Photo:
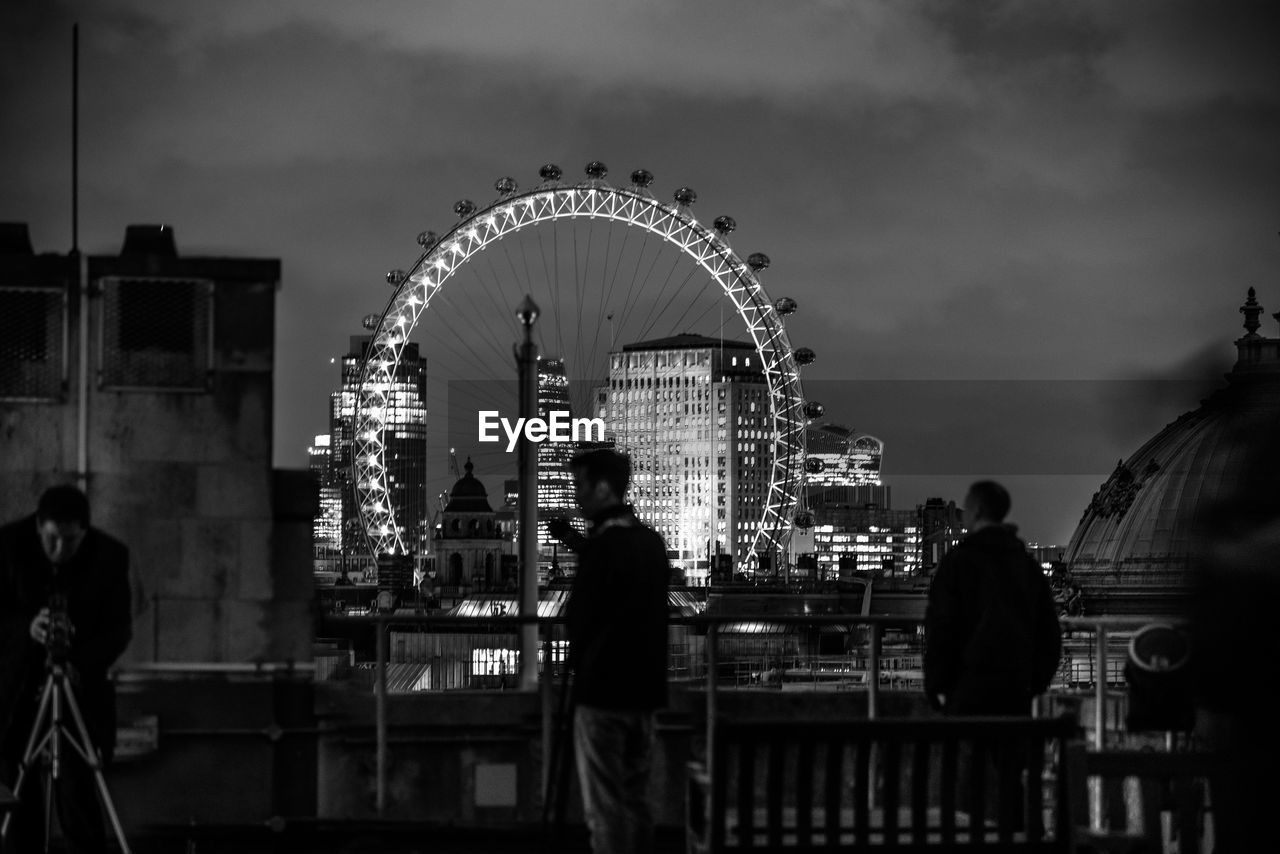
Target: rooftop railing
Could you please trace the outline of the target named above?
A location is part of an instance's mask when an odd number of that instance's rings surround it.
[[[764,691],[863,692],[867,718],[883,716],[885,693],[923,692],[923,620],[912,617],[843,615],[705,615],[671,618],[673,633],[669,666],[672,687],[705,694],[705,738],[708,752],[714,750],[716,721],[726,691]],[[376,803],[380,816],[386,805],[388,758],[388,707],[398,695],[452,689],[515,690],[518,684],[517,636],[521,627],[534,622],[540,630],[539,683],[544,768],[550,768],[557,689],[563,692],[566,673],[563,618],[503,616],[465,618],[426,614],[387,613],[327,618],[333,627],[368,627],[375,635],[372,662],[358,662],[349,682],[375,695]],[[1123,699],[1123,672],[1128,634],[1158,618],[1074,617],[1063,619],[1065,658],[1048,696],[1036,703],[1040,713],[1056,714],[1055,700],[1092,698],[1091,730],[1094,749],[1103,750],[1119,727],[1120,709],[1113,701]],[[413,634],[464,637],[452,646],[451,660],[437,648],[429,663],[439,671],[435,677],[423,676],[397,683],[390,679],[392,664],[391,637]],[[372,679],[360,679],[361,669],[371,670]],[[328,669],[318,660],[317,679]],[[402,649],[401,659],[413,654]]]

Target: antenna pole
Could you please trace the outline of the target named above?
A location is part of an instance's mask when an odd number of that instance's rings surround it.
[[[78,254],[79,250],[78,237],[78,73],[79,67],[78,56],[79,52],[78,23],[74,23],[72,30],[72,64],[71,139],[71,202],[72,252]]]
[[[89,455],[88,444],[89,422],[89,299],[90,295],[86,275],[85,264],[79,249],[78,230],[78,137],[79,42],[77,21],[72,30],[71,203],[72,247],[70,253],[76,272],[76,302],[78,335],[76,388],[77,392],[77,449],[76,474],[78,487],[87,494],[89,488]]]

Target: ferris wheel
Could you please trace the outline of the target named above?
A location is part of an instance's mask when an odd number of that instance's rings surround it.
[[[369,550],[374,554],[405,554],[413,550],[391,499],[396,464],[388,456],[390,422],[401,364],[409,347],[423,347],[434,390],[426,409],[439,415],[464,398],[471,408],[512,409],[515,396],[512,348],[522,333],[513,310],[527,293],[542,307],[536,339],[542,353],[555,354],[567,367],[575,410],[588,411],[613,354],[627,342],[692,332],[723,340],[734,336],[754,348],[767,393],[760,440],[769,451],[757,461],[770,470],[750,554],[784,550],[794,526],[811,527],[814,517],[804,508],[803,481],[818,459],[806,460],[805,429],[808,420],[822,416],[822,405],[804,400],[799,369],[815,360],[812,349],[792,349],[783,320],[798,309],[792,298],[769,299],[760,278],[771,261],[762,253],[751,253],[744,262],[727,243],[737,224],[730,216],[718,216],[708,229],[692,213],[697,194],[687,186],[675,190],[671,204],[657,199],[651,189],[654,175],[643,169],[632,172],[627,187],[606,182],[607,166],[596,160],[585,167],[585,181],[566,181],[559,166],[544,165],[534,188],[522,191],[510,176],[496,181],[497,198],[484,206],[463,199],[452,207],[459,221],[442,236],[427,230],[417,236],[422,252],[410,269],[387,272],[385,281],[395,289],[382,313],[364,319],[371,338],[365,348],[353,415],[352,487]],[[426,431],[438,443],[462,436],[457,425],[443,423]],[[483,456],[479,446],[466,455]]]

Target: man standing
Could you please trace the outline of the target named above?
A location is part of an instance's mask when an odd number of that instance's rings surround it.
[[[969,535],[944,556],[930,586],[926,616],[925,690],[931,703],[949,715],[1029,715],[1032,699],[1047,688],[1060,662],[1061,635],[1051,591],[1042,571],[1029,554],[1013,526],[1002,524],[1012,502],[1006,489],[991,480],[973,483],[964,499],[963,520]]]
[[[130,592],[127,549],[121,542],[90,526],[89,503],[85,495],[73,486],[54,486],[41,495],[36,513],[0,528],[0,758],[7,780],[12,783],[35,722],[37,703],[46,678],[52,647],[66,645],[64,669],[94,746],[108,759],[114,747],[115,727],[114,691],[106,673],[131,640]],[[64,749],[59,780],[53,791],[64,835],[72,852],[104,852],[105,836],[93,778],[85,762],[70,749]],[[21,805],[9,834],[19,852],[42,850],[44,831],[42,767],[28,768],[21,796]],[[74,729],[68,709],[65,722]]]
[[[574,744],[586,818],[595,854],[615,854],[652,851],[653,823],[648,794],[653,711],[666,705],[667,637],[669,563],[663,538],[637,519],[631,506],[623,502],[631,478],[629,458],[606,448],[578,454],[571,462],[577,501],[590,525],[587,537],[578,544],[579,561],[567,615],[575,703]]]

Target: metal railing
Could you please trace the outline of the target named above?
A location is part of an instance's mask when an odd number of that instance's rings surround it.
[[[727,689],[779,687],[764,675],[776,670],[778,681],[800,687],[806,683],[813,689],[865,691],[867,718],[881,717],[883,691],[922,691],[922,676],[915,664],[922,661],[919,640],[923,619],[908,617],[844,615],[705,615],[670,619],[670,625],[687,627],[691,638],[703,637],[701,661],[692,642],[670,656],[673,684],[705,692],[707,751],[714,751],[716,717],[720,710],[719,692]],[[389,640],[392,628],[414,628],[452,632],[470,629],[472,635],[493,634],[515,643],[521,627],[534,623],[540,630],[539,690],[541,697],[544,770],[550,767],[555,681],[564,674],[563,651],[554,646],[556,628],[564,623],[563,618],[505,617],[465,618],[425,614],[388,613],[327,618],[338,624],[367,625],[376,632],[373,689],[375,697],[376,762],[376,803],[379,816],[385,811],[388,767],[388,705],[393,694],[388,688]],[[1112,647],[1117,635],[1160,620],[1156,618],[1076,618],[1062,619],[1063,632],[1089,634],[1092,649],[1088,684],[1084,686],[1067,661],[1056,682],[1061,693],[1080,695],[1083,687],[1093,695],[1093,748],[1106,748],[1108,699],[1121,691],[1110,688],[1125,653]],[[839,655],[809,653],[725,655],[725,626],[755,620],[778,630],[821,630],[827,626],[847,629],[846,638],[862,647]],[[905,636],[886,650],[886,631],[904,632]],[[470,680],[465,687],[490,687],[484,680]],[[505,687],[515,689],[518,665]]]

